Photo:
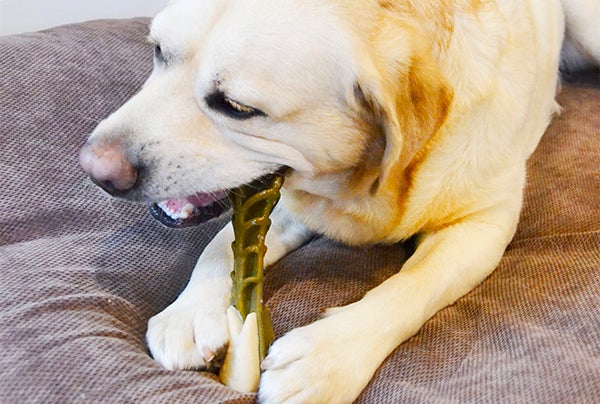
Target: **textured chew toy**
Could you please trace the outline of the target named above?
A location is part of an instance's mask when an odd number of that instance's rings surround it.
[[[285,177],[281,174],[272,174],[230,192],[230,198],[233,209],[232,221],[235,239],[232,245],[234,257],[234,268],[231,275],[233,280],[232,293],[232,305],[237,311],[230,308],[228,314],[230,333],[230,345],[220,375],[222,382],[239,391],[256,391],[260,372],[258,368],[260,361],[265,358],[268,349],[274,338],[269,312],[263,304],[263,280],[264,258],[266,251],[265,238],[271,224],[269,217],[280,197],[280,190]],[[257,341],[258,347],[258,355],[255,354]]]

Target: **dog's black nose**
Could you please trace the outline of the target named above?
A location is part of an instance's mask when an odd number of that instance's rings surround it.
[[[112,195],[118,196],[132,189],[135,185],[138,179],[139,173],[139,168],[132,165],[126,156],[123,147],[115,144],[96,144],[88,142],[80,151],[79,162],[81,166],[94,182],[107,192]]]

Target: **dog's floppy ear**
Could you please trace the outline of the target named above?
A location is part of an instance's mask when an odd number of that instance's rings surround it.
[[[452,99],[452,91],[448,86],[431,58],[414,54],[404,60],[383,60],[383,67],[377,68],[374,63],[368,73],[354,84],[353,92],[354,100],[362,111],[362,115],[375,124],[385,137],[385,150],[382,158],[380,176],[372,190],[376,193],[389,179],[398,177],[392,172],[405,169],[419,156],[421,151],[445,121]],[[398,58],[406,57],[406,49],[403,55]]]

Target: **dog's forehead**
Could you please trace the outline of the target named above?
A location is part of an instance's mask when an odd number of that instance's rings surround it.
[[[209,28],[211,21],[215,20],[226,2],[218,0],[205,0],[201,1],[193,0],[170,0],[164,9],[156,15],[151,24],[150,31],[150,35],[154,40],[159,41],[166,46],[182,50],[193,46],[206,32]]]
[[[351,72],[352,56],[350,41],[341,20],[326,2],[308,0],[261,0],[259,1],[239,1],[236,6],[228,9],[214,28],[214,32],[210,39],[205,55],[210,62],[205,65],[205,74],[220,73],[227,79],[239,81],[232,86],[238,88],[247,85],[255,88],[260,86],[262,94],[269,94],[274,97],[285,95],[285,91],[295,94],[291,97],[297,102],[301,102],[302,94],[311,99],[328,96],[317,91],[334,91],[343,87],[343,83]]]
[[[331,3],[314,0],[173,0],[153,21],[151,35],[168,47],[169,45],[182,51],[194,53],[207,75],[226,74],[231,70],[238,76],[243,69],[247,76],[264,77],[267,73],[275,81],[279,76],[283,80],[291,74],[310,73],[310,77],[320,80],[341,76],[340,66],[348,66],[351,45],[342,23]]]

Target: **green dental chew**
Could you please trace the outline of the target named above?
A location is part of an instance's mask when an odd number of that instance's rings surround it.
[[[268,349],[274,338],[269,311],[263,304],[263,280],[264,258],[267,248],[265,244],[265,238],[271,224],[269,217],[280,197],[280,190],[284,179],[283,175],[273,174],[232,191],[229,196],[233,210],[232,222],[235,236],[235,240],[232,244],[234,259],[234,269],[231,274],[233,282],[232,293],[232,303],[239,312],[244,321],[249,313],[255,312],[257,317],[259,346],[259,357],[261,361],[265,358]]]

